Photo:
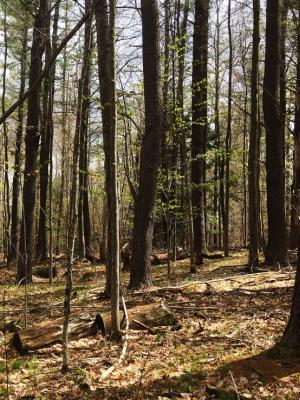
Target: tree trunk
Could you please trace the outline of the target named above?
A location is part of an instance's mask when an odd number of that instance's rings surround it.
[[[192,186],[193,223],[194,233],[194,259],[195,267],[203,264],[203,252],[205,245],[205,230],[204,207],[204,190],[203,192],[205,162],[204,157],[206,148],[207,128],[207,71],[208,49],[208,18],[209,0],[196,0],[195,5],[195,15],[193,47],[193,61],[192,84],[193,89],[192,106],[192,142],[191,146],[192,164],[191,178]]]
[[[115,0],[110,0],[107,4],[107,0],[97,0],[95,9],[97,33],[98,59],[99,78],[100,88],[100,95],[102,107],[102,116],[103,134],[105,157],[105,180],[107,200],[108,216],[108,254],[107,267],[110,278],[111,285],[110,289],[112,326],[113,332],[117,339],[120,335],[119,302],[119,214],[117,178],[117,128],[116,105],[116,90],[115,83],[116,79],[115,60],[115,27],[116,7]]]
[[[82,96],[83,94],[81,116],[82,120],[80,124],[80,144],[79,167],[79,191],[78,214],[78,244],[79,256],[92,259],[91,242],[91,230],[89,209],[88,174],[88,121],[90,102],[90,86],[91,64],[92,40],[91,21],[90,19],[88,24],[86,24],[85,39],[83,59],[83,65],[81,77],[82,83]]]
[[[137,198],[134,209],[134,221],[132,251],[132,264],[129,287],[133,289],[150,283],[150,261],[152,250],[152,246],[153,224],[155,205],[157,185],[157,173],[160,161],[161,142],[162,134],[162,115],[161,111],[162,105],[160,67],[159,32],[159,17],[157,0],[142,0],[141,4],[142,20],[143,52],[144,88],[145,108],[145,130],[142,142],[140,160],[139,185]]]
[[[53,106],[51,104],[52,97],[51,96],[52,86],[51,77],[53,66],[46,76],[43,82],[43,106],[41,126],[41,137],[40,158],[39,162],[40,166],[40,180],[39,185],[40,195],[39,220],[38,235],[36,247],[36,259],[44,261],[47,259],[47,226],[46,226],[48,211],[47,207],[49,174],[50,152],[51,137],[53,133],[52,130],[52,122],[51,124]],[[49,10],[45,19],[45,33],[47,37],[45,45],[45,63],[49,62],[51,55],[50,25],[51,14]]]
[[[56,65],[54,64],[50,71],[50,89],[49,98],[48,117],[48,121],[50,133],[49,154],[49,283],[52,284],[53,282],[53,237],[52,214],[52,192],[53,170],[53,139],[54,135],[53,114],[54,101],[55,85],[55,79]],[[56,51],[57,47],[57,38],[59,15],[59,9],[60,3],[56,3],[54,14],[53,24],[52,41],[53,51]]]
[[[39,143],[40,95],[41,84],[35,85],[28,98],[28,105],[27,122],[25,142],[25,164],[23,194],[23,212],[19,248],[19,254],[17,274],[17,281],[22,281],[29,284],[32,280],[33,246],[34,211],[35,205],[36,183],[37,160]],[[31,54],[31,59],[29,75],[29,87],[33,87],[36,77],[40,75],[42,70],[42,56],[44,49],[43,43],[44,43],[43,33],[45,17],[48,11],[48,0],[40,0],[39,8],[35,18]]]
[[[264,116],[266,132],[266,164],[267,188],[268,239],[266,263],[270,264],[278,262],[281,266],[288,263],[287,246],[287,237],[285,215],[285,159],[284,136],[281,127],[281,117],[279,99],[280,57],[280,17],[281,13],[279,0],[267,0],[266,40],[265,65],[263,100],[264,108]]]
[[[64,202],[66,182],[66,161],[67,127],[67,115],[68,109],[66,87],[67,82],[66,78],[67,62],[67,54],[66,49],[63,54],[62,77],[62,113],[61,128],[62,132],[61,163],[61,175],[60,179],[59,200],[57,220],[56,229],[56,247],[55,251],[57,255],[61,253],[61,235],[62,221],[64,213]],[[67,32],[68,26],[68,21],[67,17],[68,9],[68,1],[66,4],[64,19],[65,17],[65,32]]]
[[[258,80],[260,31],[259,27],[260,19],[260,0],[253,0],[253,38],[252,59],[251,82],[251,116],[250,135],[249,146],[248,169],[248,173],[249,217],[249,256],[248,267],[251,272],[258,267],[259,259],[258,253],[259,251],[259,195],[258,191],[259,185],[259,165],[258,167],[259,157],[258,138],[259,134],[258,107]]]
[[[19,106],[17,116],[18,122],[16,134],[15,149],[14,170],[12,186],[12,200],[11,217],[12,215],[11,224],[11,235],[10,233],[11,243],[8,261],[13,262],[17,261],[17,253],[19,242],[19,208],[20,186],[20,174],[21,168],[20,164],[21,160],[21,153],[24,119],[24,102]],[[21,98],[25,92],[26,76],[27,45],[28,41],[28,29],[26,26],[22,31],[22,36],[23,38],[22,43],[21,62],[20,81],[19,98]]]
[[[78,111],[76,121],[76,128],[74,138],[73,153],[72,168],[71,187],[69,201],[68,224],[67,262],[66,283],[64,305],[63,341],[63,360],[62,371],[65,372],[68,370],[68,335],[69,323],[70,309],[71,295],[73,283],[72,274],[74,251],[75,234],[77,221],[77,200],[78,194],[77,185],[79,145],[80,126],[79,122],[81,119],[80,114],[82,98],[82,87],[81,80],[79,80],[78,87]]]
[[[4,188],[3,192],[4,216],[4,256],[8,262],[9,249],[11,245],[10,238],[10,221],[11,217],[10,213],[9,192],[9,178],[8,149],[8,134],[6,122],[4,122],[3,127],[4,151]],[[6,106],[6,85],[7,69],[8,47],[7,22],[6,4],[4,7],[4,22],[3,20],[4,28],[4,62],[3,66],[2,87],[2,114],[6,113],[5,112]]]
[[[221,183],[220,176],[220,165],[221,161],[219,153],[220,151],[220,113],[219,109],[220,97],[220,21],[219,17],[220,11],[220,7],[219,0],[216,0],[216,30],[214,42],[215,70],[215,97],[214,110],[215,116],[214,120],[215,134],[215,144],[216,150],[214,172],[214,187],[213,210],[214,216],[213,239],[213,247],[216,248],[221,247],[221,238],[222,234],[221,223],[221,204],[220,187]]]
[[[82,110],[83,92],[83,82],[80,78],[78,85],[78,100],[76,124],[76,128],[74,137],[73,154],[72,167],[71,186],[69,202],[68,225],[67,261],[66,282],[64,305],[63,339],[63,358],[62,371],[65,372],[69,369],[68,360],[68,334],[69,326],[70,308],[72,287],[73,285],[72,272],[74,252],[75,234],[78,215],[77,214],[78,206],[77,202],[78,194],[78,161],[79,155],[80,135],[82,118],[81,114]],[[91,8],[91,4],[89,0],[86,0],[85,5],[85,11],[88,18],[85,24],[85,33],[93,17],[93,13],[90,12]],[[83,64],[82,68],[86,71],[86,65]]]
[[[183,16],[180,31],[180,49],[178,63],[178,75],[177,98],[177,108],[180,114],[178,117],[179,119],[179,125],[178,129],[180,132],[181,165],[182,174],[184,178],[184,194],[183,205],[185,210],[184,214],[187,221],[188,231],[187,229],[188,239],[188,244],[190,256],[190,269],[193,270],[194,266],[194,241],[193,218],[191,198],[190,177],[188,165],[187,134],[187,130],[184,112],[184,76],[185,70],[186,48],[186,37],[188,16],[190,8],[190,0],[185,0],[183,11]]]
[[[277,347],[281,354],[285,356],[291,356],[296,357],[300,355],[300,248],[299,231],[298,234],[298,254],[297,269],[291,310],[290,317],[282,338],[278,346]],[[297,196],[298,203],[299,205],[300,183],[300,22],[300,1],[298,1],[299,15],[297,31],[298,36],[297,63],[296,97],[295,108],[295,121],[294,130],[295,152],[295,192]]]
[[[228,5],[228,16],[227,20],[228,26],[229,52],[229,63],[228,68],[229,72],[228,95],[228,105],[227,128],[226,134],[225,155],[225,187],[224,208],[223,231],[223,241],[224,253],[225,257],[229,256],[229,223],[230,201],[230,156],[232,136],[232,84],[233,62],[233,47],[232,43],[231,22],[231,0],[229,0]]]

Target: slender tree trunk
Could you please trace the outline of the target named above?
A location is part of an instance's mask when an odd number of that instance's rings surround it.
[[[225,206],[224,210],[223,231],[223,244],[225,257],[229,257],[229,223],[230,201],[230,156],[232,136],[232,84],[233,62],[233,47],[232,43],[231,20],[231,0],[229,0],[228,5],[228,16],[227,20],[228,24],[229,55],[229,63],[228,68],[229,74],[228,81],[228,108],[227,127],[225,149],[225,193],[224,204]]]
[[[8,138],[7,125],[4,121],[3,128],[4,150],[4,189],[3,193],[4,197],[4,235],[4,255],[8,263],[9,249],[11,245],[10,238],[10,223],[11,217],[10,213],[9,192],[8,154]],[[5,103],[6,97],[6,83],[7,69],[8,47],[7,22],[6,4],[4,7],[4,45],[4,62],[3,66],[2,87],[2,114],[4,114],[6,107]]]
[[[221,206],[220,185],[221,185],[220,172],[220,165],[221,161],[219,153],[220,149],[220,113],[219,109],[220,95],[220,22],[219,18],[220,10],[219,0],[217,0],[216,5],[216,10],[217,14],[216,18],[215,49],[214,56],[215,54],[215,97],[214,110],[215,116],[214,120],[215,130],[215,140],[217,153],[215,157],[214,176],[214,197],[213,201],[214,207],[214,216],[215,224],[214,222],[213,244],[214,248],[221,247],[221,219],[222,219],[220,210]]]
[[[49,175],[50,151],[50,147],[52,131],[51,132],[52,125],[49,119],[52,119],[52,109],[51,100],[52,83],[51,81],[52,67],[46,76],[43,82],[43,99],[41,129],[41,137],[40,158],[39,162],[40,166],[40,180],[39,185],[40,197],[39,220],[38,235],[36,249],[36,260],[47,260],[47,228],[46,224],[48,211],[47,207]],[[47,10],[47,15],[45,19],[45,34],[47,38],[46,40],[44,36],[45,46],[45,63],[49,62],[51,55],[50,26],[51,15],[50,10]],[[51,113],[48,112],[51,108]]]
[[[160,67],[159,32],[159,20],[158,5],[156,0],[142,0],[141,5],[142,18],[143,54],[144,87],[145,109],[145,130],[142,142],[140,161],[139,186],[137,199],[134,210],[134,221],[132,251],[132,264],[129,287],[133,289],[150,283],[150,260],[152,249],[153,224],[157,185],[157,173],[160,161],[161,142],[162,134],[162,116],[161,109],[162,105]]]
[[[260,19],[260,0],[253,0],[253,36],[252,59],[251,82],[251,116],[250,135],[249,146],[248,169],[248,175],[249,215],[249,256],[248,267],[251,272],[258,267],[259,259],[258,251],[259,251],[259,195],[258,191],[259,185],[259,168],[258,164],[259,160],[259,154],[258,139],[259,135],[258,104],[258,81],[259,53],[260,31],[259,27]]]
[[[20,159],[23,133],[24,117],[24,102],[19,106],[17,116],[18,122],[16,134],[15,148],[14,171],[12,186],[12,200],[11,217],[12,215],[11,224],[11,243],[8,261],[13,262],[17,261],[17,253],[19,242],[19,208],[20,186],[21,157]],[[26,76],[27,45],[28,43],[28,29],[26,26],[22,31],[22,35],[23,39],[22,42],[21,65],[19,98],[21,98],[25,92]]]
[[[61,235],[62,221],[64,213],[64,203],[66,180],[66,162],[67,126],[67,115],[68,109],[66,89],[66,85],[67,81],[66,77],[67,61],[67,54],[66,49],[63,54],[62,77],[62,117],[61,126],[62,130],[61,159],[61,175],[60,179],[59,200],[58,212],[56,228],[56,255],[60,254],[61,250]],[[65,32],[67,32],[68,26],[68,21],[67,17],[68,9],[68,0],[65,7]]]
[[[55,87],[55,81],[56,65],[54,64],[50,71],[50,86],[49,101],[48,114],[49,134],[50,138],[49,149],[49,283],[52,284],[53,282],[53,237],[52,214],[52,191],[53,169],[53,139],[54,135],[53,114],[54,101]],[[60,3],[58,2],[55,7],[53,23],[52,42],[53,51],[56,51],[57,47],[57,39],[59,16],[59,9]]]
[[[164,187],[161,193],[161,199],[166,209],[163,213],[162,222],[162,231],[163,245],[167,247],[169,256],[170,250],[170,227],[169,204],[169,169],[168,140],[168,136],[170,128],[170,121],[169,110],[170,106],[169,102],[170,70],[170,0],[165,0],[164,5],[164,21],[165,25],[164,34],[164,66],[162,87],[163,95],[163,129],[162,134],[161,157],[162,179],[164,179]],[[168,255],[168,270],[170,267],[170,258]]]
[[[81,110],[82,94],[82,83],[79,79],[78,90],[78,111],[76,121],[76,128],[74,138],[73,153],[72,168],[71,187],[69,199],[68,224],[67,255],[67,260],[66,283],[64,305],[63,341],[63,360],[62,371],[65,372],[68,370],[68,335],[71,295],[73,285],[72,270],[74,254],[74,248],[77,219],[77,204],[78,190],[77,186],[78,174],[78,168],[80,125],[81,118],[80,114]]]
[[[188,164],[187,137],[187,129],[185,125],[184,106],[184,75],[185,69],[186,47],[187,24],[190,7],[190,0],[185,0],[183,10],[183,16],[180,31],[180,48],[178,58],[178,75],[177,98],[177,108],[179,111],[179,120],[180,140],[182,172],[184,179],[184,196],[183,203],[185,210],[185,217],[188,222],[187,224],[188,228],[188,243],[190,255],[190,269],[194,269],[194,241],[193,218],[191,196],[190,180]]]
[[[119,301],[119,214],[117,179],[117,129],[116,106],[116,90],[115,83],[116,79],[115,58],[115,29],[116,7],[115,0],[110,0],[107,4],[106,0],[97,0],[95,9],[97,33],[98,57],[99,80],[100,86],[100,95],[102,107],[102,118],[105,160],[106,189],[108,214],[108,258],[107,267],[111,283],[110,291],[111,297],[111,311],[112,325],[113,333],[117,339],[120,335]]]
[[[82,103],[80,140],[79,171],[79,191],[78,214],[78,248],[80,257],[85,257],[92,260],[91,241],[91,230],[89,210],[88,176],[88,119],[90,103],[90,86],[91,64],[92,38],[91,21],[90,19],[88,24],[86,24],[85,39],[83,59],[84,69],[82,69],[82,84],[83,96]]]
[[[27,122],[25,142],[25,164],[23,194],[23,212],[19,248],[19,253],[17,275],[17,281],[22,281],[29,284],[32,280],[33,246],[34,211],[35,205],[36,182],[37,161],[39,142],[40,92],[41,84],[38,84],[32,89],[28,98],[28,105]],[[40,75],[42,70],[42,56],[44,48],[44,41],[42,33],[44,28],[44,22],[45,16],[48,10],[48,0],[40,0],[39,8],[35,18],[32,45],[31,52],[31,61],[29,73],[29,87],[32,87],[36,80],[36,77]]]
[[[280,17],[281,13],[279,0],[267,0],[266,42],[265,67],[263,101],[264,105],[264,116],[266,132],[266,163],[267,187],[268,238],[267,253],[266,263],[271,264],[275,262],[284,265],[288,263],[287,246],[287,236],[285,214],[285,157],[284,136],[281,127],[281,117],[279,100],[278,96],[279,92],[280,64]]]
[[[205,163],[204,158],[207,134],[207,77],[208,43],[208,18],[209,0],[196,0],[195,5],[194,41],[193,46],[193,61],[192,84],[193,89],[192,106],[192,142],[191,146],[192,160],[192,169],[191,173],[192,189],[192,193],[194,240],[194,258],[195,268],[190,272],[196,272],[195,267],[203,264],[203,252],[205,244],[204,196],[203,188],[204,180],[204,173]]]
[[[245,89],[244,110],[243,133],[243,162],[242,160],[243,166],[243,194],[242,217],[243,224],[242,225],[242,239],[244,248],[246,248],[248,239],[247,218],[247,205],[248,201],[247,196],[247,175],[246,171],[247,165],[246,161],[247,159],[247,152],[248,148],[247,143],[248,111],[247,109],[248,99],[248,89],[246,68],[245,61],[245,56],[244,54],[242,67],[243,71]]]

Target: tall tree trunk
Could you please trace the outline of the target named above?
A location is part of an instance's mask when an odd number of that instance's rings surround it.
[[[19,242],[19,208],[20,186],[21,156],[20,158],[21,153],[24,119],[24,103],[22,103],[18,109],[17,117],[18,121],[16,135],[15,147],[14,170],[12,188],[11,229],[11,235],[10,233],[11,243],[8,261],[13,262],[17,261],[17,253]],[[26,26],[22,31],[22,48],[21,57],[20,80],[19,98],[21,98],[25,92],[26,76],[27,45],[28,41],[28,29]]]
[[[49,95],[48,116],[48,121],[50,134],[49,153],[49,283],[52,284],[53,282],[53,236],[52,213],[52,192],[53,170],[53,139],[54,135],[53,112],[54,103],[55,85],[55,81],[56,65],[54,64],[50,71],[50,91]],[[52,40],[52,44],[53,52],[57,50],[57,39],[59,16],[59,8],[60,4],[59,2],[55,4],[53,24]]]
[[[220,165],[221,161],[219,153],[220,151],[220,113],[219,109],[220,97],[220,21],[219,17],[220,11],[220,7],[219,0],[216,0],[216,30],[214,44],[215,52],[214,50],[215,62],[215,95],[214,112],[215,116],[214,120],[215,132],[215,146],[217,152],[215,156],[214,177],[214,192],[213,205],[214,215],[213,244],[213,248],[221,247],[221,233],[222,235],[221,222],[222,219],[221,214],[221,204],[220,187],[221,183],[220,174]]]
[[[300,178],[299,180],[300,175],[297,171],[300,165],[300,142],[299,138],[300,126],[300,115],[298,107],[300,107],[300,25],[299,20],[296,21],[298,30],[297,41],[297,73],[296,96],[295,121],[294,136],[293,178],[292,186],[291,191],[291,219],[290,223],[289,244],[290,248],[294,249],[298,246],[299,236],[299,211],[300,199],[299,192]],[[300,12],[300,1],[299,3],[299,14]]]
[[[284,265],[288,263],[287,246],[287,238],[285,214],[285,159],[284,136],[281,127],[281,117],[279,99],[280,57],[280,31],[281,13],[279,0],[267,0],[266,42],[265,63],[264,88],[263,94],[264,114],[266,133],[266,163],[267,185],[267,203],[268,225],[268,239],[266,263],[277,263]]]
[[[190,7],[190,0],[185,0],[183,10],[183,16],[180,31],[180,48],[178,58],[178,73],[177,96],[177,110],[179,110],[179,121],[180,141],[181,165],[182,174],[184,178],[184,193],[183,206],[185,211],[184,214],[187,221],[188,229],[188,244],[190,255],[190,268],[193,269],[194,263],[194,241],[193,218],[191,198],[190,177],[188,165],[187,136],[187,130],[185,122],[184,107],[184,75],[185,69],[186,47],[187,24]]]
[[[229,59],[228,72],[229,75],[228,80],[228,106],[227,129],[226,133],[225,154],[225,188],[224,209],[223,232],[223,244],[225,257],[229,256],[229,223],[230,201],[230,156],[232,136],[232,85],[233,63],[233,47],[232,43],[231,20],[231,0],[229,0],[228,5],[228,16],[227,20],[228,24],[229,55]]]
[[[252,58],[251,81],[251,116],[250,135],[249,146],[248,169],[248,181],[249,209],[248,213],[249,223],[249,256],[248,267],[251,272],[258,267],[259,259],[259,229],[259,195],[258,191],[259,187],[259,168],[258,164],[259,160],[259,154],[258,139],[259,135],[258,104],[258,80],[260,31],[259,27],[260,19],[260,0],[253,0],[253,37]]]
[[[152,246],[153,224],[155,205],[157,184],[157,173],[160,161],[160,156],[162,132],[162,116],[161,109],[162,105],[160,67],[159,32],[159,17],[157,0],[142,0],[141,4],[142,20],[143,54],[144,87],[145,109],[145,130],[142,142],[140,161],[139,183],[137,200],[134,207],[134,221],[132,251],[132,264],[129,287],[132,289],[137,288],[143,285],[148,285],[150,281],[150,259],[152,251]]]
[[[204,190],[203,192],[205,162],[204,157],[206,147],[207,129],[207,71],[208,49],[208,20],[209,0],[196,0],[195,5],[195,17],[193,47],[193,61],[192,84],[193,91],[192,104],[192,142],[191,146],[192,164],[191,178],[192,188],[192,193],[194,240],[194,270],[191,272],[196,272],[196,266],[203,265],[203,250],[205,246],[205,231],[204,208]]]
[[[19,248],[19,255],[17,273],[17,281],[22,281],[29,284],[32,280],[33,246],[34,239],[33,235],[36,186],[36,181],[37,161],[39,142],[40,94],[41,84],[35,85],[28,98],[28,104],[27,121],[25,141],[25,164],[23,194],[23,212]],[[44,41],[43,34],[45,17],[49,9],[48,0],[40,0],[38,12],[35,18],[32,44],[31,51],[31,58],[29,74],[29,88],[33,85],[42,70],[42,56],[44,49]]]
[[[55,251],[57,255],[61,253],[61,234],[62,222],[64,211],[64,203],[66,180],[66,160],[67,124],[67,119],[68,107],[66,86],[67,82],[66,76],[67,64],[67,52],[65,48],[63,55],[62,74],[62,115],[61,126],[62,132],[61,155],[61,175],[60,179],[59,200],[57,220],[56,229],[56,247]],[[64,17],[65,21],[65,33],[68,29],[68,0],[65,6],[65,13]]]
[[[243,197],[242,214],[241,212],[242,220],[242,239],[244,248],[246,248],[248,240],[247,214],[247,205],[248,201],[247,196],[247,171],[246,173],[247,165],[246,163],[248,146],[247,145],[247,138],[248,134],[247,130],[248,124],[248,112],[247,108],[248,100],[248,86],[247,81],[248,79],[246,71],[245,54],[243,57],[243,64],[242,66],[244,78],[245,91],[244,108],[244,113],[243,120],[244,118],[243,127],[243,157],[242,161],[243,167]]]
[[[78,84],[78,102],[77,109],[76,128],[74,138],[72,168],[71,185],[69,201],[68,226],[67,238],[67,260],[66,283],[64,305],[63,341],[63,358],[62,371],[65,372],[69,369],[68,358],[68,336],[70,309],[71,295],[73,285],[72,272],[74,253],[75,235],[78,216],[77,212],[78,208],[77,199],[78,201],[78,162],[79,156],[80,136],[82,119],[81,112],[82,114],[83,91],[83,80],[81,77]],[[93,15],[91,11],[91,2],[87,0],[85,2],[85,13],[89,16],[85,24],[85,36],[90,28]],[[85,62],[89,60],[84,60],[82,67],[82,71],[86,71],[87,66]]]
[[[119,303],[119,214],[117,178],[117,130],[115,73],[115,27],[116,7],[115,0],[97,0],[95,9],[97,33],[98,59],[99,78],[100,88],[100,95],[102,107],[102,116],[103,134],[105,157],[105,180],[107,200],[108,216],[108,253],[107,268],[111,283],[110,291],[111,299],[111,307],[112,327],[114,335],[118,338],[120,334]]]
[[[291,356],[296,357],[300,355],[300,239],[299,241],[300,236],[298,231],[298,256],[296,276],[290,317],[282,338],[277,348],[283,356]],[[298,198],[298,203],[299,205],[300,183],[300,22],[300,1],[298,0],[298,13],[299,15],[297,31],[298,36],[297,41],[298,48],[297,49],[297,76],[296,85],[295,118],[294,132],[295,154],[295,191]]]
[[[4,199],[3,197],[4,211],[4,256],[8,262],[9,249],[11,245],[10,238],[10,221],[11,217],[10,213],[9,192],[8,152],[8,138],[7,125],[5,121],[3,124],[4,154],[4,192],[3,190]],[[6,85],[7,69],[8,47],[7,22],[6,4],[4,7],[4,45],[4,62],[3,66],[2,87],[2,114],[4,114],[6,109],[5,101],[6,99]]]
[[[73,152],[72,167],[71,186],[69,198],[68,223],[67,255],[66,285],[65,291],[64,308],[63,338],[63,360],[62,371],[65,372],[68,370],[68,334],[70,310],[71,295],[73,284],[72,272],[74,253],[75,234],[77,221],[77,217],[78,177],[78,167],[80,126],[81,116],[80,117],[82,98],[82,81],[79,79],[78,88],[78,111],[76,121],[76,128],[74,138]]]
[[[43,91],[41,131],[41,137],[40,158],[39,162],[40,166],[40,180],[39,185],[40,195],[39,220],[38,235],[36,247],[36,260],[47,260],[47,227],[46,225],[48,213],[47,205],[48,195],[49,167],[50,161],[50,148],[52,132],[52,125],[51,121],[52,117],[52,110],[51,99],[52,84],[51,79],[52,72],[50,69],[43,82]],[[45,44],[45,64],[49,61],[51,54],[50,27],[51,14],[49,10],[45,19],[45,32],[47,39],[44,38]]]
[[[88,175],[88,118],[90,103],[90,86],[91,64],[92,38],[91,20],[89,20],[89,24],[86,25],[85,39],[83,59],[85,70],[82,68],[82,84],[83,96],[82,103],[80,140],[79,171],[79,191],[78,214],[78,248],[80,257],[85,257],[91,260],[93,259],[91,248],[91,230],[89,208]],[[88,0],[88,6],[90,6],[90,0]]]
[[[170,227],[169,204],[169,166],[168,143],[168,138],[170,127],[170,121],[169,110],[170,106],[169,101],[170,71],[170,19],[171,15],[170,8],[170,0],[165,0],[164,5],[164,62],[162,89],[163,95],[163,125],[162,134],[161,157],[161,164],[163,184],[164,188],[161,192],[161,200],[164,206],[164,211],[162,217],[162,232],[163,246],[167,248],[169,256],[170,248]],[[168,270],[170,267],[170,257],[168,257]]]

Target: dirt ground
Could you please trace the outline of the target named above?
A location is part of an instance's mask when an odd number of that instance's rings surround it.
[[[300,399],[300,360],[291,359],[279,360],[271,358],[264,353],[276,343],[282,333],[289,315],[294,275],[292,267],[282,271],[271,270],[251,275],[246,274],[247,252],[235,251],[229,258],[210,260],[194,275],[189,274],[188,260],[174,262],[171,267],[171,276],[167,276],[166,265],[152,267],[153,286],[146,290],[132,294],[125,292],[129,277],[128,272],[122,272],[122,284],[128,309],[149,304],[160,307],[163,301],[177,318],[177,325],[157,327],[150,332],[133,325],[129,331],[127,351],[124,362],[105,380],[101,374],[118,360],[124,343],[117,344],[99,336],[70,341],[70,372],[64,375],[60,372],[62,361],[62,348],[60,343],[31,352],[25,356],[20,356],[10,345],[11,334],[0,332],[0,398],[19,399],[172,399],[272,399],[279,400]],[[12,320],[24,330],[25,318],[28,328],[39,322],[57,318],[63,316],[64,278],[64,260],[55,260],[59,273],[54,285],[50,287],[46,279],[34,278],[34,284],[26,288],[14,286],[14,271],[1,267],[0,276],[0,305],[1,326]],[[85,318],[94,318],[96,313],[109,310],[109,302],[100,298],[104,283],[104,266],[81,262],[74,265],[74,294],[71,309]]]

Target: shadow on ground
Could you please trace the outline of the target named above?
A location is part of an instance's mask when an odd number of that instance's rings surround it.
[[[235,377],[250,377],[254,373],[258,375],[260,380],[265,383],[269,383],[277,380],[283,378],[290,376],[294,374],[300,374],[300,358],[277,358],[270,356],[269,352],[263,352],[258,355],[238,360],[228,364],[226,364],[219,369],[224,373],[230,370]]]

